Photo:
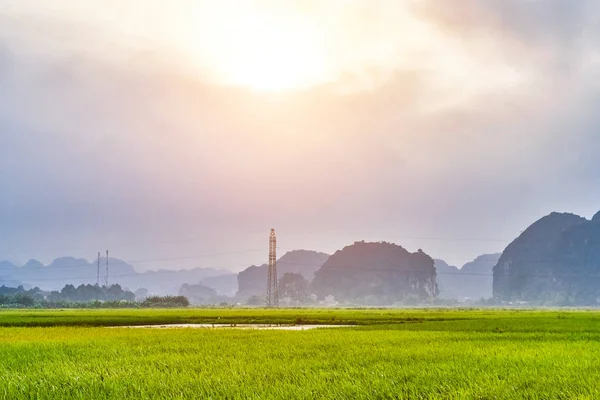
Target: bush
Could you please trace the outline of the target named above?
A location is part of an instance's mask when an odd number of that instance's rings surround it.
[[[184,308],[189,306],[190,304],[189,300],[184,296],[153,296],[145,299],[141,304],[142,307],[149,308]]]
[[[13,302],[18,305],[25,307],[33,307],[35,303],[35,301],[33,297],[27,294],[21,293],[14,295],[13,298]]]

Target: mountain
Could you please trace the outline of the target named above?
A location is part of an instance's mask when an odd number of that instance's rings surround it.
[[[44,268],[44,263],[43,265],[40,261],[33,259],[32,259],[22,266],[22,268],[30,270],[39,269]]]
[[[188,283],[202,282],[208,278],[226,274],[229,271],[207,268],[198,268],[189,270],[169,270],[163,269],[156,271],[150,271],[124,276],[119,278],[119,283],[124,286],[134,290],[138,288],[147,288],[150,294],[167,295],[178,293],[182,285]]]
[[[268,268],[266,264],[259,266],[251,266],[239,273],[237,277],[238,283],[238,290],[236,294],[237,299],[242,302],[246,302],[251,296],[264,296],[266,292]]]
[[[216,276],[211,276],[206,278],[201,281],[202,284],[215,290],[219,295],[224,296],[234,297],[238,289],[238,275],[234,273],[225,274]]]
[[[539,304],[558,305],[594,305],[600,303],[600,219],[600,212],[590,221],[577,215],[566,213],[553,213],[540,219],[528,228],[506,248],[494,270],[494,297],[502,301],[525,301]]]
[[[440,293],[438,297],[449,299],[462,299],[467,298],[472,300],[487,299],[493,297],[493,268],[499,260],[501,254],[487,254],[478,257],[473,261],[466,264],[460,269],[454,266],[450,266],[442,260],[435,260],[435,264],[437,272],[437,280]]]
[[[495,254],[486,254],[478,257],[473,261],[466,264],[461,268],[460,273],[462,279],[463,292],[464,297],[474,300],[478,300],[482,298],[488,299],[493,297],[493,269],[502,255],[496,252]]]
[[[177,295],[187,297],[191,304],[196,305],[202,305],[219,303],[223,301],[215,290],[207,286],[201,284],[195,285],[183,284],[179,291]]]
[[[0,273],[5,272],[5,271],[10,273],[12,271],[16,268],[17,268],[17,266],[11,262],[7,261],[4,261],[0,262]]]
[[[329,255],[324,253],[304,250],[295,250],[287,253],[278,261],[278,271],[280,276],[282,276],[286,273],[294,273],[302,275],[309,282],[314,279],[315,274],[328,259]]]
[[[466,297],[462,295],[462,289],[460,271],[457,267],[448,265],[445,261],[435,258],[434,263],[436,270],[436,277],[439,293],[439,297],[449,299],[457,299]]]
[[[83,284],[92,284],[96,283],[96,268],[84,259],[79,259],[71,257],[61,257],[52,261],[49,265],[45,266],[37,260],[31,260],[21,267],[12,264],[11,268],[3,270],[4,275],[21,282],[25,285],[50,290],[59,290],[68,284],[76,286]]]
[[[433,259],[421,250],[411,253],[396,244],[382,242],[374,243],[357,242],[335,253],[327,261],[316,273],[311,289],[321,298],[330,295],[334,296],[337,301],[376,305],[387,305],[411,299],[416,300],[424,300],[437,295],[436,272]]]
[[[98,268],[97,261],[90,262],[84,259],[69,257],[61,257],[54,260],[47,266],[36,260],[31,260],[21,267],[6,261],[0,263],[0,285],[13,286],[20,284],[33,287],[37,286],[45,290],[59,290],[68,284],[75,286],[83,284],[96,284],[98,276]],[[205,279],[226,274],[227,271],[201,268],[190,270],[163,270],[138,273],[133,266],[122,260],[115,258],[109,258],[109,284],[119,284],[123,287],[133,290],[145,287],[152,294],[164,295],[177,293],[183,284],[193,282],[200,282]],[[104,285],[106,273],[106,258],[100,258],[100,284]],[[235,280],[235,275],[230,280]]]
[[[5,276],[0,275],[0,287],[3,287],[16,288],[20,286],[26,286],[28,287],[30,285],[25,285],[21,282],[18,281],[11,278],[3,277]]]
[[[7,261],[2,261],[0,264],[0,286],[13,287],[17,287],[23,284],[13,276],[13,271],[18,267],[11,262]]]
[[[328,259],[330,255],[313,251],[303,250],[295,250],[287,253],[277,261],[277,265],[278,277],[282,277],[286,273],[297,273],[301,275],[308,281],[312,281],[316,272]],[[244,302],[254,295],[260,296],[264,295],[266,291],[268,268],[267,263],[260,266],[252,266],[243,271],[238,274],[238,289],[237,296],[240,301]]]

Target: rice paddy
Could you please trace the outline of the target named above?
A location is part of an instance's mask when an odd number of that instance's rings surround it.
[[[128,310],[0,311],[0,399],[157,399],[212,398],[243,399],[371,399],[376,398],[439,399],[597,399],[600,395],[600,312],[588,311],[439,310],[334,310],[188,309],[184,310]],[[232,324],[353,325],[342,329],[325,328],[310,330],[209,329],[128,329],[121,326],[175,324]]]

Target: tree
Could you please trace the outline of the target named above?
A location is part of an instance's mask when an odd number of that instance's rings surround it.
[[[260,296],[254,295],[248,299],[247,304],[248,305],[257,306],[266,304],[265,303],[265,298]]]
[[[209,287],[205,286],[201,284],[195,285],[184,284],[179,291],[179,296],[184,296],[190,300],[194,304],[208,304],[215,303],[219,296],[217,292],[213,289]]]
[[[137,301],[142,301],[146,299],[148,295],[148,289],[144,288],[138,288],[134,293],[136,302]]]
[[[77,293],[77,289],[71,284],[66,284],[61,291],[61,294],[64,298],[69,299],[73,299],[75,298]]]
[[[35,301],[33,297],[28,294],[22,293],[20,293],[13,296],[13,302],[16,304],[26,307],[32,307],[35,303]]]
[[[295,301],[305,301],[309,296],[309,283],[302,275],[295,273],[285,273],[279,281],[279,289],[280,297],[284,298],[288,297]]]

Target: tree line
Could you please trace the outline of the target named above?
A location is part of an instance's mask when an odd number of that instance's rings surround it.
[[[189,300],[183,296],[156,296],[148,297],[140,301],[136,301],[135,294],[123,288],[117,284],[109,286],[87,285],[76,286],[68,284],[59,291],[46,292],[37,287],[28,290],[21,286],[15,288],[0,286],[0,308],[145,308],[158,308],[189,307]]]

